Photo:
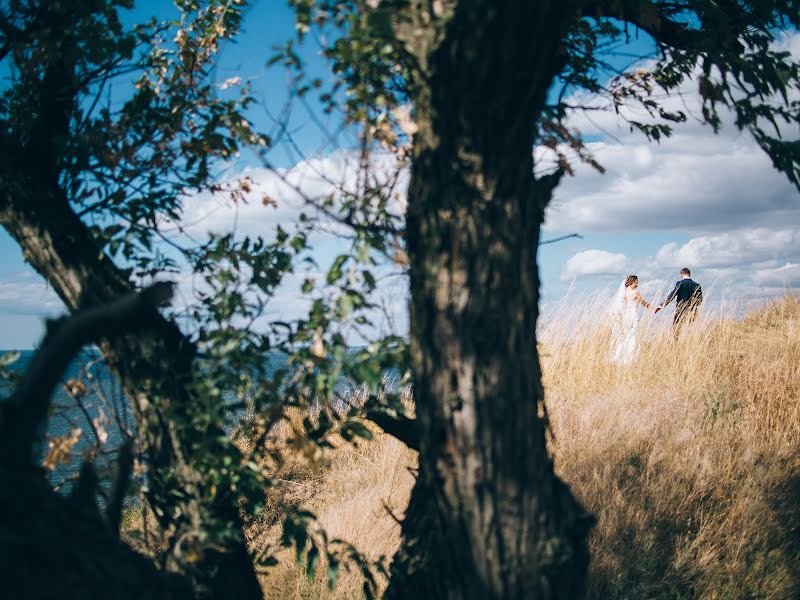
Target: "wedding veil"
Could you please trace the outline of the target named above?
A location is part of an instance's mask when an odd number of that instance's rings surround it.
[[[623,279],[611,301],[609,308],[609,316],[620,316],[624,313],[625,307],[625,279]]]

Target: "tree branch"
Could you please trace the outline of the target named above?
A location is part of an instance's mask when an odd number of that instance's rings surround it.
[[[555,243],[563,240],[572,238],[583,239],[583,236],[577,233],[571,233],[573,234],[568,234],[551,239],[539,242],[538,246],[545,245]]]
[[[416,420],[403,416],[392,416],[383,411],[375,409],[372,409],[365,412],[365,417],[380,427],[386,433],[396,438],[405,444],[409,448],[413,450],[419,451],[419,435]]]
[[[31,451],[41,424],[46,418],[50,402],[50,397],[62,374],[80,347],[103,338],[112,338],[136,331],[154,322],[158,316],[155,307],[168,300],[172,294],[172,284],[158,283],[143,292],[124,297],[111,304],[84,310],[64,320],[49,331],[17,390],[1,409],[0,438],[10,452],[16,453],[18,458],[30,459]]]
[[[681,48],[707,38],[701,32],[687,28],[684,24],[675,21],[664,15],[657,5],[650,0],[611,0],[610,2],[592,3],[585,16],[601,18],[612,18],[627,22],[646,32],[658,42],[672,47]]]
[[[106,513],[107,520],[113,534],[119,533],[123,504],[133,467],[134,454],[133,449],[133,444],[131,440],[128,440],[120,447],[114,479],[110,493],[109,501]]]

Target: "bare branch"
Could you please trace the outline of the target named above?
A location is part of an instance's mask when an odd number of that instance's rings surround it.
[[[568,239],[573,238],[583,239],[583,236],[577,233],[572,233],[555,238],[547,240],[541,241],[537,244],[540,246],[554,243]]]
[[[107,305],[85,310],[64,320],[49,331],[16,392],[3,406],[0,415],[0,439],[19,459],[30,460],[30,454],[40,426],[45,419],[50,405],[50,397],[62,374],[78,350],[85,345],[103,338],[116,337],[139,330],[154,321],[158,315],[154,308],[168,300],[172,294],[172,284],[160,282],[138,294],[129,295]]]
[[[633,25],[650,35],[656,42],[675,48],[681,48],[690,47],[700,42],[707,41],[708,37],[706,33],[693,29],[682,23],[672,20],[661,11],[658,5],[650,0],[640,0],[632,2],[621,2],[613,1],[593,4],[590,12],[586,17],[611,18],[618,19]]]
[[[108,506],[106,513],[107,519],[112,532],[117,535],[119,532],[123,503],[133,467],[134,454],[132,440],[127,440],[120,448],[117,462],[115,475],[110,494]]]

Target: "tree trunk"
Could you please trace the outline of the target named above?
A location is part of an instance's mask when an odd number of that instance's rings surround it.
[[[403,526],[403,545],[396,559],[387,597],[510,598],[573,598],[580,594],[588,557],[585,539],[591,521],[556,475],[546,449],[546,422],[535,332],[539,301],[536,255],[543,213],[558,176],[534,179],[532,151],[536,119],[544,104],[548,88],[561,67],[557,49],[569,14],[563,3],[519,1],[457,3],[435,42],[408,42],[426,76],[416,79],[415,106],[419,130],[415,138],[407,227],[411,290],[411,336],[415,402],[420,430],[420,473]]]
[[[175,417],[186,414],[194,399],[189,392],[195,349],[172,322],[156,316],[156,324],[145,334],[100,343],[100,347],[109,365],[120,378],[136,419],[141,449],[148,458],[150,492],[153,499],[172,497],[178,509],[160,505],[162,528],[173,530],[172,539],[175,543],[165,557],[164,568],[177,573],[185,568],[182,554],[203,550],[204,529],[209,514],[197,474],[190,464],[189,440],[181,439],[173,427]],[[0,167],[0,223],[19,244],[27,261],[53,288],[71,312],[108,303],[133,291],[126,275],[99,248],[84,223],[75,215],[58,183],[55,170],[42,167],[42,156],[31,155],[5,137],[0,145],[6,160]],[[250,558],[243,541],[222,551],[206,550],[203,561],[194,571],[201,587],[229,598],[259,598],[263,595]],[[232,497],[221,496],[211,508],[211,518],[230,523],[239,523],[239,516]]]

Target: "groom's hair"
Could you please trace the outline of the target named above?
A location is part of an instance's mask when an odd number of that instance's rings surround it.
[[[691,271],[687,268],[682,268],[680,272],[681,275],[685,275],[689,277],[691,277]]]

